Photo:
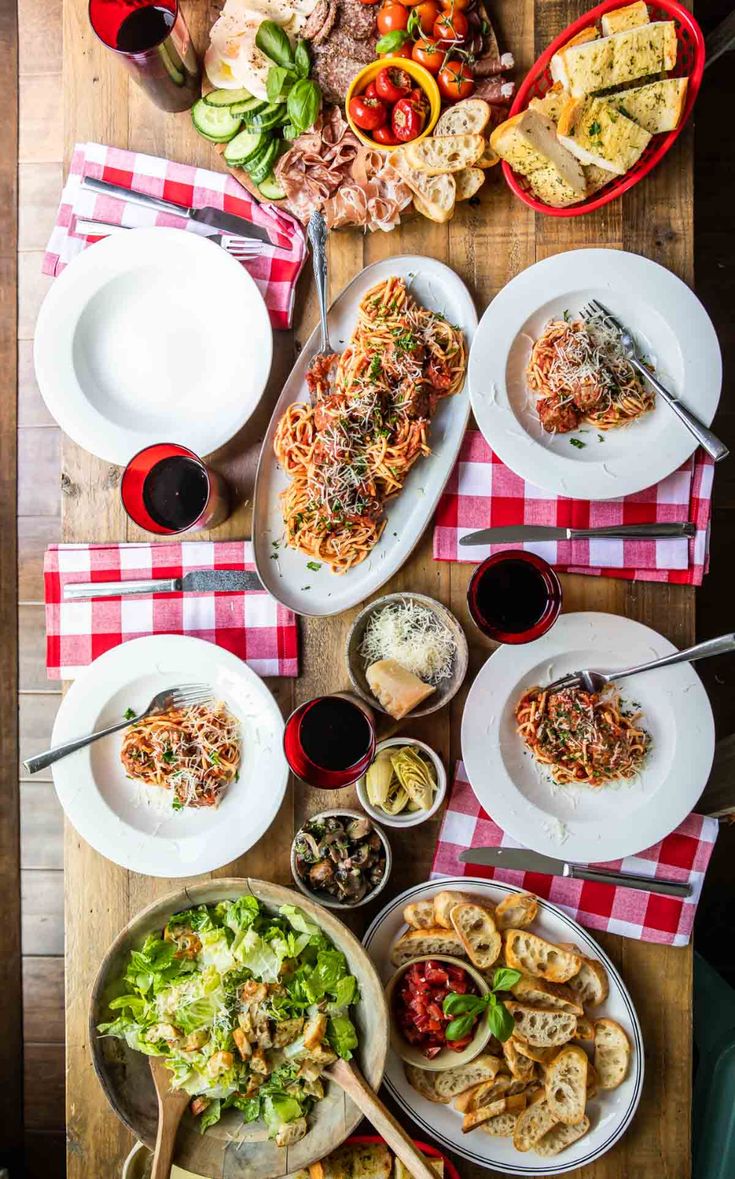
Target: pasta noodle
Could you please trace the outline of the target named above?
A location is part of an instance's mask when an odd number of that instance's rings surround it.
[[[645,386],[623,353],[616,333],[599,321],[590,322],[555,320],[550,322],[533,346],[526,372],[529,388],[539,396],[536,408],[543,427],[550,432],[567,433],[585,421],[602,431],[627,424],[651,410],[655,402],[653,391]]]
[[[291,480],[281,499],[287,544],[342,573],[365,559],[377,543],[385,527],[384,502],[400,491],[415,461],[431,453],[428,438],[430,421],[441,398],[457,393],[463,387],[467,356],[462,332],[438,313],[417,305],[401,279],[391,277],[370,289],[360,302],[356,327],[343,354],[317,358],[306,376],[313,401],[292,403],[279,421],[274,442],[275,456]]]
[[[151,716],[132,725],[126,730],[121,751],[121,761],[128,775],[144,785],[162,787],[173,791],[173,808],[216,806],[227,786],[237,779],[241,755],[238,723],[222,703],[212,705],[202,705]]]
[[[619,696],[613,688],[594,695],[574,688],[552,693],[536,686],[525,691],[516,707],[517,731],[537,762],[547,767],[554,781],[562,786],[574,783],[598,787],[609,781],[634,778],[639,771],[650,746],[650,735],[637,724],[641,714],[628,714],[622,710]]]

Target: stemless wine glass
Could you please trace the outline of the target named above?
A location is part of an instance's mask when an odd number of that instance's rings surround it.
[[[305,783],[314,787],[331,790],[351,785],[362,777],[375,757],[376,735],[374,716],[368,706],[351,695],[341,693],[317,697],[299,706],[291,715],[286,723],[283,742],[285,755],[292,772]]]
[[[93,31],[105,45],[116,53],[151,99],[162,110],[172,112],[189,109],[200,95],[200,68],[178,0],[89,0],[89,18]]]
[[[562,588],[556,573],[544,559],[530,552],[509,550],[492,555],[478,566],[471,579],[468,590],[468,604],[471,616],[482,633],[497,642],[509,644],[523,644],[539,638],[549,630],[559,616],[562,604]]]
[[[210,468],[193,452],[181,445],[160,443],[147,447],[132,458],[124,471],[121,483],[122,503],[129,517],[140,527],[150,532],[167,535],[212,528],[226,519],[229,513],[229,496],[227,486],[222,476]]]

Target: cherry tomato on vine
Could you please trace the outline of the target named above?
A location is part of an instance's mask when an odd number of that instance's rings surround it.
[[[392,127],[387,124],[377,129],[372,133],[372,138],[378,143],[385,146],[397,146],[401,141],[397,138],[393,132]]]
[[[375,99],[379,97],[377,91],[376,86],[374,81],[371,81],[366,87],[362,94],[365,97]]]
[[[423,0],[411,11],[411,24],[424,36],[431,36],[435,22],[441,14],[441,9],[438,3],[433,0]]]
[[[409,17],[406,9],[401,3],[390,3],[380,7],[377,17],[377,22],[378,32],[383,36],[397,30],[406,30]]]
[[[455,44],[462,41],[466,38],[469,27],[467,18],[460,12],[444,12],[436,20],[433,29],[433,37],[442,44]]]
[[[386,67],[379,72],[375,79],[375,86],[378,97],[391,104],[410,94],[413,86],[413,81],[405,69],[394,67]]]
[[[471,67],[464,61],[457,59],[448,61],[439,72],[437,81],[441,95],[449,101],[456,101],[466,99],[474,92],[475,82]]]
[[[416,41],[413,46],[412,53],[413,60],[420,64],[432,74],[437,74],[441,68],[445,57],[445,52],[434,42],[424,38]]]
[[[470,6],[471,0],[441,0],[442,8],[450,12],[457,12],[466,10]]]
[[[379,98],[371,98],[364,95],[358,95],[351,99],[349,107],[350,116],[357,127],[363,130],[372,132],[386,123],[388,114],[385,104]]]
[[[388,56],[410,59],[412,55],[412,45],[413,43],[409,37],[399,48],[392,49]]]
[[[414,139],[421,133],[424,123],[424,114],[412,98],[405,98],[398,101],[393,109],[392,120],[392,129],[394,134],[400,142],[407,142]]]

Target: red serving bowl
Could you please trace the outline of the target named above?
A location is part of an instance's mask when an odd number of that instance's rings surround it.
[[[453,1163],[433,1145],[414,1139],[414,1145],[423,1153],[432,1158],[441,1158],[444,1163],[444,1173],[445,1179],[460,1179],[459,1173]],[[348,1138],[344,1145],[350,1144],[361,1145],[371,1145],[383,1143],[384,1139],[378,1136],[364,1135],[353,1135]]]
[[[505,179],[515,195],[536,211],[555,217],[572,217],[586,214],[613,201],[640,181],[657,165],[676,140],[690,116],[700,87],[705,63],[705,43],[701,29],[691,13],[675,0],[658,0],[647,4],[652,21],[671,20],[675,21],[678,46],[677,63],[668,76],[688,76],[687,98],[679,125],[674,131],[655,135],[637,163],[624,176],[616,176],[602,189],[578,204],[561,208],[549,206],[534,195],[525,177],[513,171],[507,161],[502,164]],[[518,91],[510,111],[510,117],[525,110],[531,98],[542,97],[553,84],[549,63],[554,54],[583,29],[597,23],[605,13],[627,5],[630,0],[605,0],[565,29],[536,61]]]

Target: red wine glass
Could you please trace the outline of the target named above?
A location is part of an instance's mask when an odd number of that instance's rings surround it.
[[[178,0],[89,0],[89,19],[93,30],[101,42],[117,54],[139,84],[159,108],[170,112],[189,109],[200,95],[200,68]]]
[[[299,706],[287,720],[284,733],[284,752],[290,768],[295,775],[310,786],[330,790],[349,786],[363,776],[375,756],[376,738],[374,719],[369,707],[348,694],[336,694],[317,697]]]
[[[468,587],[468,604],[471,616],[481,632],[498,643],[519,644],[533,641],[547,632],[558,618],[562,604],[562,588],[555,570],[542,558],[530,552],[510,550],[494,554],[477,567]]]
[[[177,444],[160,443],[147,447],[133,457],[124,471],[121,483],[122,502],[126,512],[136,525],[150,532],[166,535],[212,528],[226,519],[229,513],[229,496],[225,480],[190,450]]]

